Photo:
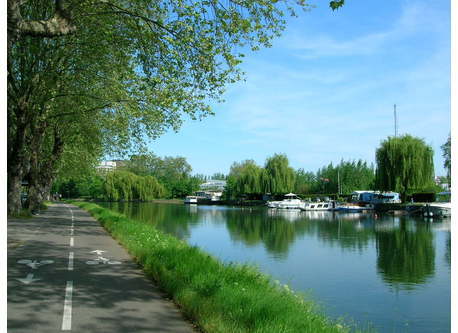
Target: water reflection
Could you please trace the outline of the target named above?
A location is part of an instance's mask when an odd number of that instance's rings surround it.
[[[159,229],[197,245],[226,261],[248,261],[257,265],[283,283],[289,284],[299,291],[305,291],[312,287],[318,299],[326,303],[328,311],[334,316],[347,315],[361,322],[372,322],[380,332],[405,332],[408,323],[409,332],[449,332],[450,322],[450,309],[448,300],[450,296],[451,235],[450,230],[450,219],[442,221],[365,213],[304,212],[285,210],[271,210],[261,207],[244,208],[215,206],[200,206],[165,204],[103,204],[134,218],[155,226]]]
[[[296,210],[274,210],[262,208],[241,208],[217,206],[199,206],[191,205],[112,203],[111,208],[131,217],[151,224],[164,231],[182,239],[187,239],[191,236],[193,227],[203,228],[217,225],[225,227],[233,243],[241,243],[249,248],[261,245],[277,260],[286,260],[294,243],[305,236],[316,238],[326,247],[337,247],[344,251],[362,253],[369,248],[375,247],[377,273],[387,285],[397,290],[410,290],[416,286],[425,283],[434,276],[435,260],[434,230],[450,230],[450,221],[433,222],[396,216],[378,216],[371,213],[357,213],[345,214],[325,211],[303,212]],[[450,234],[446,246],[445,259],[450,266]]]
[[[410,290],[419,284],[423,284],[434,275],[435,259],[435,248],[433,242],[433,235],[429,223],[414,223],[414,221],[407,221],[405,217],[401,217],[398,223],[391,224],[391,228],[387,228],[388,224],[381,228],[376,229],[375,234],[377,253],[377,263],[378,271],[385,282],[396,289]]]

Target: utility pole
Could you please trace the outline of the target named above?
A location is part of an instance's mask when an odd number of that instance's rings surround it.
[[[339,168],[337,169],[338,181],[338,194],[340,197],[341,192],[340,194],[341,191],[340,184],[340,177]]]
[[[396,108],[396,104],[394,104],[394,123],[395,139],[397,136],[397,119]]]

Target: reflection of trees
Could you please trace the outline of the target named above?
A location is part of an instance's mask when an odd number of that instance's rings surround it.
[[[449,232],[448,235],[446,242],[445,259],[445,260],[449,267],[451,267],[451,232]]]
[[[391,230],[375,232],[377,249],[377,264],[378,270],[384,280],[390,284],[403,289],[412,289],[415,284],[425,283],[427,279],[434,275],[435,255],[435,251],[433,243],[433,235],[427,224],[417,223],[415,228],[408,228],[406,219],[402,218],[399,227]]]
[[[365,216],[363,215],[359,216],[359,220],[355,221],[342,219],[338,214],[333,220],[323,221],[313,221],[316,225],[316,232],[319,239],[323,242],[330,245],[335,246],[335,245],[339,246],[343,249],[352,250],[357,250],[361,251],[367,248],[368,244],[374,237],[372,216]],[[309,225],[312,221],[308,221]]]
[[[241,241],[250,246],[255,245],[262,242],[269,252],[284,257],[288,254],[290,245],[294,242],[296,231],[295,225],[289,222],[280,216],[269,216],[266,210],[255,210],[247,214],[241,214],[240,211],[229,211],[226,212],[227,220],[227,228],[233,240]]]
[[[113,210],[121,213],[132,219],[144,222],[153,225],[161,231],[171,234],[176,237],[182,239],[188,238],[190,235],[190,226],[196,224],[198,218],[197,214],[189,214],[184,212],[189,207],[181,205],[145,203],[120,202],[108,203],[108,207]]]

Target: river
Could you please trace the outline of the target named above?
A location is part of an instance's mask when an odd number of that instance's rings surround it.
[[[322,306],[324,312],[333,318],[343,317],[362,328],[374,328],[379,332],[400,332],[431,333],[450,332],[451,235],[450,219],[437,220],[387,215],[377,216],[371,213],[361,213],[303,212],[291,210],[274,210],[261,207],[247,208],[220,206],[204,206],[158,203],[100,203],[105,207],[118,211],[134,219],[143,221],[201,248],[226,262],[237,262],[255,265],[281,283],[310,296]]]

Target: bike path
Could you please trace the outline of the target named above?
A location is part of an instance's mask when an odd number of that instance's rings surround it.
[[[191,324],[185,320],[175,305],[164,296],[145,276],[128,254],[88,213],[72,205],[54,204],[38,216],[30,219],[8,219],[8,271],[7,308],[8,332],[60,332],[64,331],[83,332],[111,332],[115,333],[138,332],[167,332],[186,333],[195,332]]]

